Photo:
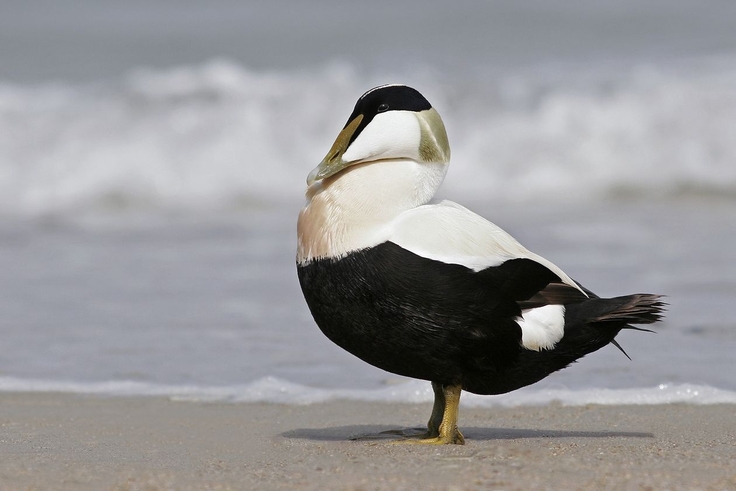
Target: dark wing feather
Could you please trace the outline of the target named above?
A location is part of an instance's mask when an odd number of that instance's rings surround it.
[[[586,300],[590,298],[578,289],[563,283],[550,283],[541,290],[529,298],[518,302],[519,307],[523,310],[540,307],[552,304],[555,305],[567,305],[573,303],[578,303]],[[591,291],[589,295],[593,295]]]

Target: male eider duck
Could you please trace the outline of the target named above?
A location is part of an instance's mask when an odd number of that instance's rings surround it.
[[[314,320],[326,336],[342,348],[374,366],[399,375],[431,381],[436,398],[426,433],[416,442],[461,445],[465,440],[456,426],[461,389],[477,394],[502,394],[534,383],[612,342],[621,329],[659,321],[665,306],[658,295],[638,294],[602,299],[577,283],[553,263],[529,251],[499,227],[452,201],[428,204],[443,181],[451,155],[445,128],[437,111],[416,89],[403,85],[383,85],[364,93],[325,158],[308,176],[307,201],[299,215],[297,262],[300,285]]]

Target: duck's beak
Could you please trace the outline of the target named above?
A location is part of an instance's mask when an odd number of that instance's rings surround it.
[[[345,162],[342,157],[349,145],[351,139],[363,118],[363,114],[360,114],[348,123],[338,135],[335,141],[327,154],[317,167],[312,170],[308,176],[307,181],[308,186],[333,175],[352,165],[355,162]]]

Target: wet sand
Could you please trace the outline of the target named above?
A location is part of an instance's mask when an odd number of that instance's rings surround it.
[[[589,406],[565,407],[554,405],[505,409],[461,409],[460,426],[466,438],[466,446],[440,446],[395,445],[379,440],[351,440],[355,435],[423,424],[430,413],[430,405],[346,402],[342,401],[311,405],[239,404],[171,401],[163,398],[127,397],[109,398],[54,394],[0,393],[0,489],[104,489],[137,490],[182,489],[540,489],[736,489],[736,405]]]

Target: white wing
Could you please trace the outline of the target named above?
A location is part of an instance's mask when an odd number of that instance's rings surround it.
[[[560,277],[563,282],[581,291],[581,287],[558,267],[549,261],[528,250],[501,228],[460,205],[450,201],[443,201],[437,204],[424,205],[410,210],[403,213],[393,221],[390,227],[388,240],[420,256],[452,264],[459,264],[477,271],[490,267],[497,266],[511,259],[524,258],[535,261],[543,265]]]

